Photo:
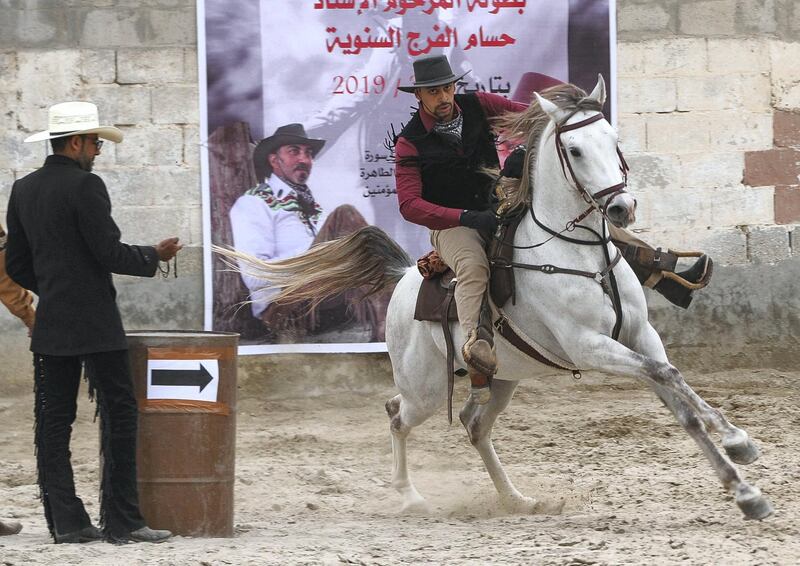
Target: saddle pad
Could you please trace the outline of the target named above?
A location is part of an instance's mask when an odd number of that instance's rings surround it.
[[[429,279],[424,279],[420,288],[417,299],[414,317],[415,320],[424,321],[441,322],[445,301],[447,294],[447,287],[454,276],[454,272],[450,268],[440,276]],[[453,301],[449,314],[448,320],[453,321],[458,321],[456,302]]]

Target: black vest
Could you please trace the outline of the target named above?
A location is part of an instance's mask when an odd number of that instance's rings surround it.
[[[462,140],[458,146],[450,143],[433,130],[426,131],[418,111],[399,134],[415,146],[420,156],[402,160],[403,165],[420,167],[422,182],[422,199],[445,207],[474,210],[487,210],[492,204],[492,178],[481,172],[481,168],[500,168],[494,138],[486,116],[477,96],[472,94],[454,96],[463,116]]]

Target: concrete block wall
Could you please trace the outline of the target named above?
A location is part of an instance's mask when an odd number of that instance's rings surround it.
[[[800,272],[800,124],[800,5],[796,2],[753,0],[618,0],[618,103],[621,143],[632,167],[631,184],[641,203],[636,230],[643,239],[660,246],[707,251],[718,265],[711,286],[697,295],[689,312],[678,311],[653,293],[648,293],[651,316],[672,356],[686,365],[722,367],[734,365],[794,365],[800,328],[796,320],[799,287],[795,282]]]
[[[709,251],[721,265],[746,265],[756,262],[778,262],[793,256],[792,235],[800,220],[799,160],[800,90],[800,30],[796,24],[800,9],[797,3],[781,2],[712,0],[702,1],[652,1],[622,0],[618,2],[618,99],[620,139],[632,166],[631,185],[639,198],[640,209],[635,230],[644,238],[658,245]]]
[[[47,128],[47,106],[64,100],[91,100],[99,106],[101,121],[118,126],[126,135],[122,144],[106,143],[95,163],[95,171],[105,180],[112,200],[113,214],[122,231],[124,241],[151,245],[169,236],[179,236],[186,246],[178,259],[178,278],[116,278],[120,305],[127,328],[202,329],[203,319],[201,192],[199,158],[199,129],[195,0],[0,0],[0,209],[3,225],[12,182],[41,165],[49,148],[46,143],[22,144],[28,134]],[[0,383],[28,385],[30,362],[23,325],[0,308],[0,357]]]
[[[721,365],[786,361],[774,349],[795,350],[800,318],[787,315],[799,290],[800,194],[800,5],[782,0],[617,0],[619,127],[624,151],[632,168],[631,183],[640,200],[639,235],[659,246],[708,251],[719,265],[713,286],[699,295],[689,312],[677,311],[651,292],[651,313],[673,356],[701,364],[708,352],[727,354]],[[97,162],[97,172],[106,180],[125,241],[150,244],[170,235],[179,235],[187,246],[179,258],[179,278],[155,279],[118,278],[121,310],[129,329],[156,328],[201,329],[203,320],[198,105],[195,0],[0,0],[0,214],[4,215],[12,181],[42,164],[46,144],[21,144],[27,134],[46,127],[46,106],[70,98],[90,99],[99,104],[102,116],[125,131],[126,139],[121,145],[107,144]],[[0,384],[28,384],[29,362],[23,326],[0,308]],[[343,367],[358,363],[359,356],[334,356]],[[280,357],[262,363],[279,372]],[[257,374],[258,361],[247,360],[248,373]]]

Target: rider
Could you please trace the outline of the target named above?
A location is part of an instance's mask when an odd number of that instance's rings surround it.
[[[493,178],[483,170],[500,167],[489,117],[521,111],[528,106],[491,93],[454,94],[456,84],[466,73],[454,74],[445,55],[422,57],[413,62],[415,84],[398,87],[401,91],[413,93],[420,105],[408,124],[402,129],[395,143],[395,175],[400,211],[405,220],[430,228],[432,244],[444,262],[454,270],[457,281],[455,297],[460,325],[466,336],[462,351],[472,383],[472,398],[480,405],[490,399],[489,381],[497,366],[487,292],[490,270],[485,248],[487,239],[497,228],[498,220],[493,209]],[[653,249],[628,234],[632,249]],[[700,261],[705,274],[707,260],[704,256]]]

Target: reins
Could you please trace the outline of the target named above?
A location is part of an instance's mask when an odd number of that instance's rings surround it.
[[[518,268],[548,274],[564,274],[585,277],[597,281],[612,301],[616,319],[612,334],[614,340],[618,339],[621,329],[623,316],[620,295],[613,270],[623,255],[617,250],[615,257],[611,259],[607,244],[612,241],[607,232],[607,209],[610,202],[618,195],[626,192],[628,166],[621,151],[617,145],[616,151],[620,159],[620,168],[623,178],[621,182],[592,194],[579,182],[566,153],[566,149],[561,139],[562,133],[578,129],[603,119],[604,115],[600,113],[575,123],[564,125],[581,108],[577,108],[555,127],[555,144],[562,171],[566,180],[572,183],[581,196],[590,206],[574,219],[569,221],[561,231],[556,231],[542,223],[536,216],[533,206],[529,205],[530,213],[534,223],[550,235],[546,240],[533,245],[523,246],[500,243],[515,249],[533,249],[541,246],[556,238],[578,245],[595,245],[602,246],[606,267],[600,271],[594,272],[561,267],[550,264],[539,265],[513,262],[507,265],[504,261],[502,267]],[[592,228],[578,224],[596,210],[602,217],[602,235]],[[589,241],[567,236],[563,233],[573,231],[577,228],[587,230],[595,236],[596,240]],[[598,200],[606,197],[606,202],[601,206]]]

